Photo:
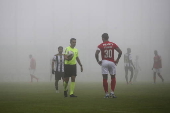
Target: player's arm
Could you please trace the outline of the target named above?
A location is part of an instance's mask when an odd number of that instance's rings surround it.
[[[55,58],[55,56],[52,60],[52,74],[54,74],[54,65],[55,59],[54,61]]]
[[[52,60],[52,69],[54,69],[54,60]]]
[[[99,56],[100,50],[96,50],[95,56],[96,60],[97,61],[99,65],[101,65],[101,61],[99,61]]]
[[[68,56],[65,54],[64,55],[64,59],[67,60],[68,60]]]
[[[119,47],[114,49],[118,52],[118,56],[115,62],[117,65],[122,54],[122,52]]]
[[[81,72],[83,72],[83,67],[80,61],[79,57],[76,57],[76,59],[81,68]]]
[[[54,61],[52,59],[52,74],[54,74]]]

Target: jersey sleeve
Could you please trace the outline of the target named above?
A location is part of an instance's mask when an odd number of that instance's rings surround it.
[[[101,44],[97,46],[97,50],[99,50],[100,52],[101,48]]]
[[[54,56],[53,59],[53,61],[56,61],[56,56]]]
[[[113,47],[114,45],[114,48],[120,48],[114,43]]]

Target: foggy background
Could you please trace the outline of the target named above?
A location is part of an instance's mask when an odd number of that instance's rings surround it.
[[[83,65],[84,70],[81,74],[79,64],[77,67],[78,75],[75,81],[81,81],[85,82],[90,81],[102,81],[101,68],[97,63],[94,56],[97,47],[102,41],[101,36],[104,32],[109,34],[109,40],[115,43],[119,46],[123,53],[117,68],[117,81],[121,81],[125,82],[125,77],[123,58],[127,48],[131,48],[132,52],[133,61],[135,61],[135,56],[139,55],[139,63],[142,70],[139,73],[137,81],[153,81],[153,71],[151,70],[153,65],[154,50],[158,50],[158,54],[161,55],[163,67],[162,70],[162,74],[166,82],[170,81],[169,71],[170,63],[170,44],[169,46],[170,38],[170,0],[0,0],[0,82],[30,82],[29,69],[29,62],[30,64],[29,54],[32,54],[36,61],[37,65],[35,75],[42,81],[50,81],[51,67],[51,60],[56,53],[58,53],[58,46],[63,46],[64,48],[70,45],[69,39],[73,37],[77,39],[77,43],[76,47],[79,51],[79,57]],[[161,81],[157,75],[157,82]],[[115,58],[117,58],[117,54],[115,51]]]

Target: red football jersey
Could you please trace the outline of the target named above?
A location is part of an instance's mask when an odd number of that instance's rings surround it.
[[[105,42],[104,42],[99,45],[98,44],[98,48],[101,50],[101,54],[102,60],[106,60],[114,62],[114,49],[119,47],[115,44],[115,43],[107,41]]]
[[[36,62],[34,58],[31,58],[30,63],[30,68],[32,69],[36,69]]]
[[[162,65],[161,56],[158,55],[154,57],[154,66],[153,67],[157,69],[160,68],[162,68]]]

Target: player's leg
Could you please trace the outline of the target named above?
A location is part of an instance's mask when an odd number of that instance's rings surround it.
[[[153,72],[153,76],[154,84],[156,83],[156,72]]]
[[[28,70],[30,71],[31,83],[33,82],[33,76],[32,73],[33,75],[33,70],[32,69]]]
[[[65,82],[64,76],[64,72],[63,72],[62,76],[61,79],[62,77],[63,87],[64,85],[64,80]]]
[[[64,80],[65,80],[64,83],[64,91],[67,91],[68,81],[69,83],[69,77],[65,77]]]
[[[108,78],[108,61],[107,60],[103,60],[102,63],[101,67],[102,69],[103,82],[103,86],[105,94],[105,98],[109,98],[108,87],[108,80],[107,82]]]
[[[105,93],[105,98],[109,98],[108,87],[108,80],[107,82],[108,78],[108,74],[103,74],[103,86]]]
[[[60,81],[56,79],[55,81],[55,85],[56,93],[59,93],[58,86],[58,82]]]
[[[64,97],[68,97],[67,96],[68,89],[67,88],[69,80],[69,66],[68,65],[64,65],[64,73],[65,71],[64,76]]]
[[[131,73],[130,79],[129,83],[132,84],[133,72],[133,68],[131,67],[129,67],[129,69]]]
[[[125,76],[126,82],[128,85],[128,67],[126,65],[125,70]]]
[[[70,91],[70,97],[78,97],[74,95],[75,84],[75,80],[76,76],[71,76]]]
[[[163,83],[164,81],[164,80],[161,74],[159,73],[157,73],[158,75],[162,80]]]
[[[71,68],[70,73],[72,76],[71,77],[70,90],[70,97],[78,97],[74,95],[75,84],[75,80],[77,75],[77,72],[76,65],[71,65],[70,70]]]
[[[56,72],[55,75],[55,85],[56,93],[59,93],[58,84],[59,80],[61,80],[61,74],[58,72]]]
[[[34,73],[36,72],[34,71],[36,70],[32,69],[32,74],[31,72],[32,78],[33,78],[37,80],[38,83],[38,78],[36,77]]]
[[[112,98],[116,98],[116,97],[114,92],[116,84],[116,79],[115,75],[111,75],[111,88],[110,97]]]
[[[33,82],[33,78],[31,74],[30,73],[31,80],[31,84]]]
[[[116,67],[114,63],[113,62],[109,62],[109,65],[108,70],[111,76],[111,88],[110,97],[112,98],[116,98],[115,94],[114,93],[115,88],[116,84],[116,76],[115,78],[116,74]]]

